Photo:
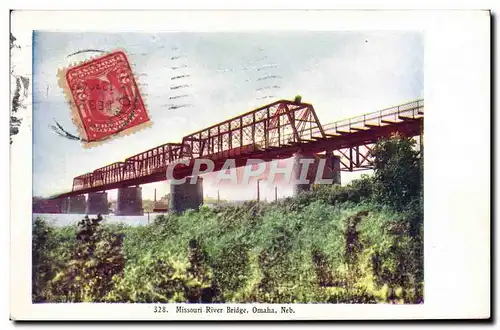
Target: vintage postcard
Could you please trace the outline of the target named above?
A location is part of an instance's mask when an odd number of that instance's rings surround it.
[[[13,266],[11,315],[13,319],[268,320],[382,319],[468,317],[489,318],[489,277],[485,277],[489,258],[476,257],[490,248],[481,241],[473,257],[478,273],[474,298],[464,293],[472,314],[463,305],[440,313],[435,304],[443,304],[435,278],[451,276],[437,272],[433,256],[439,254],[436,224],[447,219],[437,219],[435,167],[443,150],[436,150],[443,111],[461,111],[436,107],[434,81],[423,77],[433,76],[432,59],[438,27],[428,22],[456,25],[460,18],[432,12],[350,12],[301,13],[313,25],[303,29],[293,25],[294,13],[260,12],[259,23],[272,13],[281,25],[251,23],[256,12],[142,12],[129,21],[132,12],[70,12],[60,27],[47,12],[14,11],[11,48],[13,71],[11,147],[12,157],[12,232]],[[489,15],[479,11],[464,16],[476,30],[469,31],[479,46],[488,47],[487,39],[475,37],[489,32]],[[488,217],[483,213],[468,231],[489,238]],[[140,22],[157,21],[162,28],[144,30]],[[137,22],[126,30],[113,24],[120,21]],[[90,30],[83,27],[90,16],[97,24]],[[487,117],[488,108],[474,110]],[[483,197],[488,186],[475,191]],[[29,176],[31,184],[17,184]],[[187,22],[200,22],[195,29]],[[232,28],[239,21],[244,28]]]

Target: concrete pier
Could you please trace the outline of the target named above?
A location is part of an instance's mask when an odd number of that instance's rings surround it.
[[[93,192],[95,193],[90,193],[88,194],[87,203],[87,209],[86,213],[89,214],[109,214],[109,210],[107,194],[106,192]]]
[[[187,177],[185,183],[181,184],[170,184],[170,195],[169,212],[176,213],[181,213],[189,209],[198,210],[203,203],[203,179],[200,177],[197,178],[197,182],[193,184],[190,183],[190,177]]]
[[[300,192],[310,190],[313,184],[322,184],[315,179],[322,179],[324,180],[333,179],[332,184],[341,184],[340,165],[340,157],[336,156],[331,152],[327,152],[326,154],[320,154],[297,152],[294,156],[293,177],[292,175],[293,185],[293,195],[297,196]],[[325,164],[321,175],[317,178],[319,169],[320,159],[325,159]],[[300,182],[307,179],[308,183]],[[308,165],[306,173],[304,168]]]
[[[115,215],[131,216],[138,215],[140,216],[144,214],[142,206],[142,188],[137,186],[135,187],[118,188],[117,203],[115,213]]]
[[[69,213],[69,198],[67,197],[62,198],[58,199],[59,203],[59,205],[61,213]]]
[[[333,180],[333,184],[341,184],[340,157],[332,154],[334,153],[330,154],[330,158],[331,164],[330,162],[331,168],[334,170],[331,173]]]
[[[74,196],[69,196],[68,201],[67,213],[76,214],[85,214],[86,210],[86,199],[85,195],[78,195]]]

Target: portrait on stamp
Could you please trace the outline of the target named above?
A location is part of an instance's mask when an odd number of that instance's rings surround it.
[[[71,109],[72,118],[77,128],[84,146],[92,146],[118,135],[129,134],[151,124],[149,116],[127,57],[125,51],[113,51],[106,54],[58,71],[60,85],[63,89]]]

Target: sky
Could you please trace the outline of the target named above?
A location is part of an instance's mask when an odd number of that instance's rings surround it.
[[[208,33],[157,32],[151,33],[121,33],[34,31],[33,37],[33,195],[46,196],[71,190],[73,178],[167,142],[180,142],[184,136],[279,99],[292,99],[299,93],[303,101],[312,104],[321,123],[325,124],[422,98],[424,91],[424,40],[421,32],[381,31],[359,32],[291,32]],[[129,59],[152,122],[152,126],[128,136],[112,139],[97,147],[85,149],[80,142],[57,135],[50,127],[56,121],[70,133],[77,135],[76,128],[71,121],[70,108],[57,81],[57,70],[85,60],[100,53],[70,54],[87,49],[110,51],[117,49],[124,49]],[[220,198],[232,200],[254,199],[257,194],[251,181],[251,186],[227,187],[204,184],[204,194],[215,198],[219,189]],[[143,198],[152,199],[156,188],[158,197],[169,192],[169,185],[166,181],[143,185]],[[265,183],[261,188],[261,199],[274,199],[274,185]],[[278,197],[290,196],[292,192],[291,185],[283,184],[278,187]],[[364,172],[342,173],[342,185]],[[116,198],[116,189],[108,192],[110,199]],[[173,90],[171,86],[189,85]]]

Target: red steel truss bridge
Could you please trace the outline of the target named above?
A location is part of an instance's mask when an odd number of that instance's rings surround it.
[[[340,157],[341,171],[355,171],[373,168],[370,154],[373,143],[379,139],[396,133],[411,137],[423,134],[424,99],[419,99],[411,102],[344,120],[322,125],[319,120],[312,104],[286,100],[280,100],[183,137],[181,143],[166,143],[130,157],[121,162],[110,164],[74,178],[72,190],[56,197],[64,197],[149,183],[166,180],[166,170],[168,165],[179,163],[175,166],[173,174],[176,179],[191,175],[195,158],[211,158],[215,164],[215,171],[221,169],[226,159],[235,158],[237,167],[245,165],[247,160],[253,158],[268,160],[290,158],[298,151],[309,153],[333,152]],[[180,163],[184,160],[187,164]]]

